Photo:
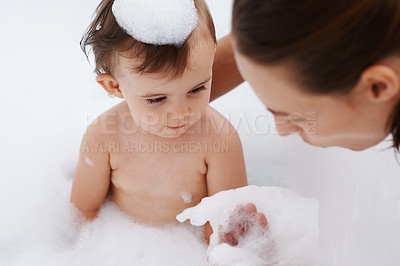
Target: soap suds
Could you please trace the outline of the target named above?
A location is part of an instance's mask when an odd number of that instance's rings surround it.
[[[145,43],[157,45],[166,45],[171,44],[179,46],[183,43],[197,26],[198,16],[196,8],[193,0],[115,0],[112,10],[117,22],[124,31],[138,41]]]
[[[188,192],[181,192],[180,194],[184,202],[184,203],[188,204],[192,202],[192,194]]]

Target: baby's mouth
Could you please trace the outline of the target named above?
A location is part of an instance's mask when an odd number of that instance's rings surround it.
[[[186,124],[182,124],[184,125],[176,126],[167,126],[169,129],[173,130],[177,130],[182,128],[185,127]]]

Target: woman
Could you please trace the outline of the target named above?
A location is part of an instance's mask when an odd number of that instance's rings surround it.
[[[244,79],[248,81],[264,104],[274,115],[278,132],[282,135],[297,133],[309,144],[322,147],[337,146],[359,151],[366,149],[377,144],[386,138],[388,134],[393,134],[393,147],[398,150],[400,141],[400,0],[395,0],[271,0],[234,0],[232,34],[219,41],[215,64],[212,100],[217,98],[241,83]],[[260,224],[266,227],[267,223],[264,215],[257,212],[254,205],[247,205],[246,209],[250,221],[256,217]],[[236,245],[241,230],[237,229],[221,237],[221,241]],[[317,121],[316,131],[307,131],[306,121],[307,115],[316,115]]]

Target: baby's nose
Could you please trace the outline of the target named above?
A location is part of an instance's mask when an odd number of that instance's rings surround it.
[[[182,120],[186,117],[190,115],[190,109],[188,105],[176,105],[175,108],[174,108],[168,112],[168,117],[171,119],[178,120]]]

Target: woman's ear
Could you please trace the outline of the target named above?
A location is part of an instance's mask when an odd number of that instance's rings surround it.
[[[390,67],[385,65],[374,65],[363,72],[362,77],[361,75],[360,83],[366,93],[368,100],[376,102],[387,102],[392,100],[397,99],[400,94],[400,73],[396,73],[396,71]]]
[[[101,74],[96,77],[96,81],[110,94],[119,98],[123,99],[124,97],[119,87],[119,83],[117,81],[112,75],[108,74]]]

